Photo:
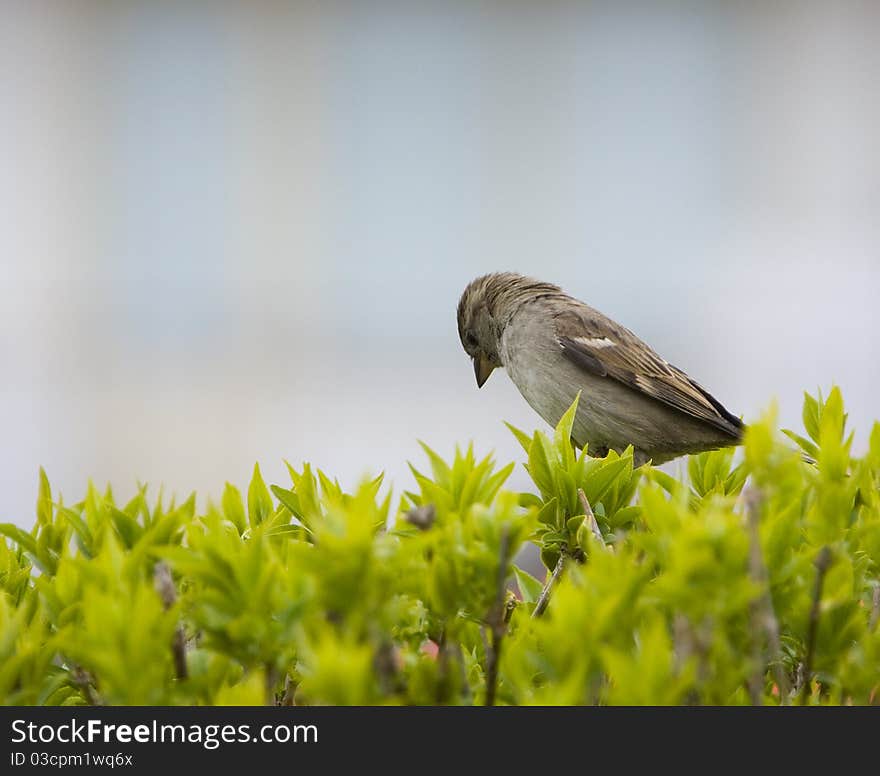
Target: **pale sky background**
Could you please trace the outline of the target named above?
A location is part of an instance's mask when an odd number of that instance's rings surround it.
[[[412,484],[405,461],[423,462],[417,437],[445,454],[470,439],[505,462],[521,456],[502,419],[531,430],[542,424],[501,372],[479,392],[457,338],[454,306],[467,281],[486,271],[513,269],[555,282],[628,326],[748,420],[777,398],[783,424],[799,426],[802,390],[841,385],[861,449],[880,406],[880,2],[628,2],[315,3],[55,2],[1,0],[0,25],[0,519],[31,524],[40,464],[69,501],[79,500],[90,477],[128,496],[139,479],[184,494],[218,495],[227,479],[244,486],[257,459],[269,481],[286,482],[282,459],[312,461],[351,486],[365,473],[386,470],[398,491]]]

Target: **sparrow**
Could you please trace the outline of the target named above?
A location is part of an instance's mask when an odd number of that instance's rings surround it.
[[[744,429],[743,422],[682,370],[670,364],[632,332],[595,309],[563,292],[561,287],[508,271],[476,277],[464,290],[457,308],[458,333],[464,350],[472,358],[477,386],[481,388],[494,370],[503,367],[525,400],[550,426],[555,426],[580,392],[580,397],[572,430],[572,440],[580,449],[586,446],[590,455],[603,458],[611,450],[621,453],[632,444],[635,466],[650,461],[658,465],[680,456],[740,444]]]

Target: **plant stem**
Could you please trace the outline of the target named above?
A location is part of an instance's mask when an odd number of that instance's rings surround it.
[[[820,551],[815,561],[817,572],[810,614],[806,656],[804,661],[803,682],[800,701],[801,705],[805,705],[810,695],[811,676],[819,621],[821,598],[824,580],[832,559],[830,547],[824,546]]]
[[[177,601],[177,592],[170,569],[166,563],[158,562],[154,569],[154,585],[162,600],[164,609],[169,610]],[[188,674],[186,659],[186,639],[185,630],[182,624],[177,624],[172,641],[172,649],[175,667],[175,672],[178,679],[182,680],[187,678]]]
[[[548,605],[552,589],[556,584],[563,573],[566,560],[565,552],[561,552],[556,564],[544,587],[532,613],[532,618],[536,618],[542,616]]]
[[[461,682],[463,699],[463,705],[471,705],[471,689],[467,679],[467,673],[462,650],[461,644],[457,642],[453,653],[453,657],[459,670],[459,681]]]
[[[782,705],[789,705],[790,683],[783,665],[779,625],[776,617],[769,585],[769,576],[762,554],[759,533],[761,494],[757,488],[751,487],[743,494],[748,522],[750,544],[749,563],[750,574],[754,580],[762,589],[762,594],[753,604],[752,611],[756,630],[764,629],[767,637],[774,677]],[[763,702],[764,662],[760,647],[756,646],[755,663],[755,673],[750,680],[749,687],[753,705],[759,705]]]
[[[551,574],[547,580],[532,613],[532,619],[542,616],[547,607],[553,589],[563,574],[567,558],[567,550],[563,549]],[[601,533],[596,518],[583,490],[578,488],[578,498],[585,515],[591,531],[603,548],[607,546]],[[577,562],[582,562],[586,559],[579,547],[574,549],[573,556]]]
[[[592,508],[587,499],[583,489],[578,489],[577,496],[582,507],[591,531],[600,544],[605,548],[606,544],[600,530]]]
[[[448,702],[449,690],[449,655],[447,643],[447,631],[445,623],[437,641],[437,658],[438,679],[436,689],[436,704],[440,704]]]
[[[490,643],[487,658],[487,669],[485,706],[493,706],[495,702],[498,679],[498,668],[500,661],[503,639],[506,631],[504,597],[505,591],[505,584],[508,574],[510,547],[509,527],[504,525],[501,533],[499,566],[496,584],[496,597],[489,617],[490,633]]]
[[[172,648],[175,666],[176,677],[180,680],[184,680],[188,678],[188,673],[186,659],[186,638],[184,630],[182,626],[178,625],[175,631],[172,644]]]
[[[874,587],[872,595],[872,608],[869,621],[869,631],[873,632],[877,625],[878,621],[880,618],[880,583]]]
[[[84,669],[78,665],[71,666],[71,673],[74,684],[81,689],[89,705],[94,706],[100,706],[104,705],[103,701],[95,689],[95,682],[92,676]]]
[[[295,686],[289,674],[286,674],[285,678],[284,691],[280,706],[295,706]]]
[[[279,678],[277,668],[271,661],[267,661],[265,665],[265,705],[270,706],[277,706],[278,702],[276,696],[276,691]]]

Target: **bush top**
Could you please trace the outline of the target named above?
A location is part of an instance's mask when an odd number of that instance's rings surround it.
[[[83,500],[70,506],[54,495],[41,469],[35,524],[30,532],[7,523],[0,529],[0,696],[6,704],[705,704],[872,703],[880,685],[880,426],[875,423],[866,455],[854,457],[840,392],[835,387],[827,398],[804,396],[804,435],[786,432],[799,448],[778,436],[772,414],[747,429],[741,462],[731,448],[690,457],[682,481],[650,466],[634,468],[632,450],[595,459],[569,441],[574,404],[551,435],[511,429],[521,444],[533,491],[514,494],[503,487],[515,464],[500,467],[468,446],[447,460],[423,444],[427,469],[411,467],[415,485],[394,503],[379,477],[348,492],[319,469],[289,466],[290,483],[266,485],[256,465],[246,495],[227,483],[219,502],[198,513],[194,495],[181,503],[149,498],[145,486],[125,505],[90,485]],[[519,561],[532,546],[547,570],[537,579]]]

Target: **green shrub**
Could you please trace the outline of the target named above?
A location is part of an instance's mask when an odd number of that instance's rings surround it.
[[[83,501],[66,506],[41,471],[36,523],[30,532],[4,523],[0,547],[0,696],[6,704],[595,704],[865,704],[876,700],[880,683],[880,424],[875,424],[865,457],[853,457],[840,392],[835,388],[827,399],[805,397],[805,437],[787,432],[815,465],[778,437],[771,416],[749,427],[739,465],[731,449],[690,457],[684,482],[650,466],[634,469],[631,451],[597,460],[573,448],[569,436],[574,406],[551,437],[512,430],[522,445],[535,492],[519,494],[502,489],[514,465],[500,469],[468,448],[446,461],[425,445],[427,472],[413,468],[415,486],[394,509],[379,476],[348,493],[319,470],[290,468],[290,484],[266,486],[256,466],[246,496],[227,484],[221,499],[199,514],[194,495],[182,503],[151,502],[144,487],[126,505],[90,486]],[[549,572],[539,580],[514,564],[533,543]]]

